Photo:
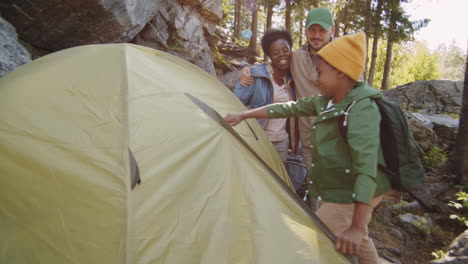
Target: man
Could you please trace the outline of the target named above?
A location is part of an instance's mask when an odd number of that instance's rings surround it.
[[[333,20],[333,16],[329,10],[325,8],[316,8],[309,11],[306,20],[306,29],[305,34],[308,42],[293,52],[291,64],[291,73],[295,83],[297,99],[313,96],[319,94],[317,82],[318,75],[316,68],[316,62],[317,52],[323,47],[330,42],[335,32],[335,28]],[[302,147],[306,168],[310,168],[312,161],[311,136],[314,117],[299,117],[299,128],[300,140]],[[241,83],[245,86],[252,84],[254,79],[250,77],[250,68],[244,68],[241,72]]]

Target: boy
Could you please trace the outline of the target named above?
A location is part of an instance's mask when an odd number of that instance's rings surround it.
[[[315,214],[337,235],[336,248],[344,254],[358,255],[359,263],[379,263],[377,252],[372,241],[368,236],[368,225],[373,210],[381,200],[383,194],[390,190],[390,184],[385,175],[378,171],[377,163],[385,164],[380,144],[379,130],[380,112],[373,98],[381,98],[381,94],[367,84],[358,81],[364,69],[366,44],[364,32],[339,38],[325,46],[318,53],[317,67],[319,88],[322,94],[292,102],[271,105],[235,114],[228,114],[224,119],[231,125],[235,125],[247,118],[280,118],[296,116],[317,116],[313,129],[311,143],[313,160],[310,170],[311,185],[308,192],[322,202]]]

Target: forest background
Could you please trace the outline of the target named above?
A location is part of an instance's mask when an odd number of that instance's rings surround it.
[[[289,29],[293,36],[293,49],[298,48],[306,42],[304,35],[304,23],[308,10],[317,7],[325,7],[330,9],[335,16],[336,37],[364,30],[367,36],[368,50],[366,65],[365,79],[376,88],[384,90],[413,81],[441,79],[450,80],[462,80],[464,76],[464,66],[467,52],[453,41],[449,44],[440,44],[434,49],[430,49],[427,41],[417,41],[414,36],[417,32],[431,23],[430,18],[412,19],[407,10],[410,0],[315,0],[223,0],[223,7],[224,17],[220,25],[228,29],[233,40],[238,44],[248,46],[251,53],[263,57],[262,51],[257,43],[267,28],[273,27]],[[454,30],[465,25],[453,25],[449,30]],[[251,32],[252,36],[249,40],[245,35]]]

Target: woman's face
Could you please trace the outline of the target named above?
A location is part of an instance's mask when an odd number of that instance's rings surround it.
[[[290,65],[291,57],[291,49],[288,43],[285,39],[278,39],[271,44],[270,49],[270,58],[273,68],[284,71],[288,70]]]

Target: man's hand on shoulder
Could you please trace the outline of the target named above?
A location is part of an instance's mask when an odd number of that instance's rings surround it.
[[[246,86],[250,85],[254,83],[254,79],[255,78],[251,77],[251,67],[244,67],[240,72],[240,82],[242,86]]]

